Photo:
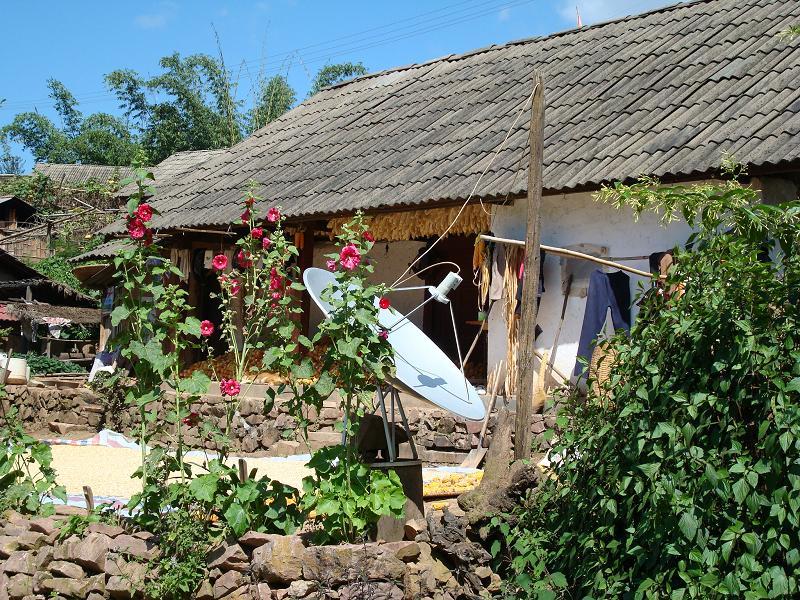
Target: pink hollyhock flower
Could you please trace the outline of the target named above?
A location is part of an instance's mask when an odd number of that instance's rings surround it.
[[[223,396],[227,396],[234,397],[238,395],[241,391],[241,387],[239,382],[233,379],[222,379],[220,382],[220,389]]]
[[[269,249],[272,243],[269,237],[263,237],[262,240],[262,248],[265,250]]]
[[[141,203],[135,211],[135,215],[143,222],[149,222],[152,218],[153,214],[153,210],[151,206],[147,203]]]
[[[238,265],[243,268],[250,268],[253,264],[251,252],[243,250],[239,250],[236,256],[236,260]]]
[[[242,223],[246,224],[250,221],[251,213],[249,209],[247,209],[242,213],[241,218]]]
[[[374,243],[375,242],[375,238],[373,234],[369,231],[365,231],[367,232],[364,232],[363,237],[366,241]]]
[[[212,259],[212,264],[213,268],[219,271],[223,270],[227,267],[228,261],[225,255],[219,254]]]
[[[272,207],[267,212],[266,218],[268,222],[273,223],[277,222],[281,216],[279,209]]]
[[[384,310],[389,308],[391,305],[389,298],[383,297],[379,300],[379,307]]]
[[[238,279],[231,278],[229,282],[230,284],[230,293],[234,296],[238,295],[241,289],[241,285]]]
[[[135,240],[140,240],[145,237],[147,229],[139,217],[135,217],[129,220],[128,227],[128,232],[131,238]]]
[[[282,298],[282,293],[278,291],[274,291],[272,294],[272,298],[275,300],[280,300],[278,299]]]
[[[335,271],[336,269],[336,265],[337,265],[336,261],[332,259],[328,259],[326,262],[326,266],[329,271]]]
[[[276,275],[271,275],[269,287],[272,290],[277,290],[281,288],[283,284],[283,277]]]
[[[378,334],[378,336],[379,338],[384,340],[388,339],[389,332],[385,329],[382,329]]]
[[[251,231],[251,237],[255,238],[256,239],[261,239],[263,236],[263,229],[260,227],[254,227]]]
[[[211,336],[214,330],[214,326],[212,322],[208,320],[203,320],[200,325],[200,331],[202,336],[206,337]]]
[[[361,254],[357,247],[354,244],[350,243],[344,246],[340,252],[340,262],[343,268],[347,270],[353,270],[358,267],[361,261]]]

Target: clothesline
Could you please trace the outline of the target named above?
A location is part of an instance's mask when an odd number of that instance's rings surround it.
[[[654,277],[652,273],[631,267],[609,260],[583,253],[567,249],[540,244],[540,247],[544,252],[556,255],[586,260],[614,268],[644,277],[650,278]],[[487,241],[520,246],[526,246],[524,241],[498,237],[482,234],[480,238]]]

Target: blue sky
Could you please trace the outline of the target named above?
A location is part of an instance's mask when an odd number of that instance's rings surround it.
[[[238,83],[237,96],[248,99],[252,94],[252,84],[260,70],[266,74],[285,73],[302,99],[315,72],[327,62],[362,61],[371,72],[517,39],[564,30],[576,26],[576,5],[585,25],[670,4],[671,0],[407,0],[403,2],[354,0],[177,1],[173,0],[121,1],[69,1],[46,0],[42,2],[9,2],[4,5],[4,17],[0,24],[6,59],[0,62],[0,97],[7,101],[0,109],[0,125],[9,122],[17,112],[33,109],[52,116],[52,108],[47,97],[46,81],[50,76],[60,80],[77,96],[84,114],[98,111],[117,112],[116,102],[104,88],[103,76],[114,69],[127,67],[148,75],[158,72],[158,58],[178,50],[181,54],[218,53],[213,28],[218,32],[225,59]],[[26,168],[33,166],[26,155]]]

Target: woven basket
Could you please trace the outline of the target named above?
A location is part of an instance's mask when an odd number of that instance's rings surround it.
[[[592,383],[592,390],[597,398],[601,398],[603,385],[610,379],[612,370],[617,358],[617,352],[606,343],[599,343],[595,347],[592,353],[589,368],[589,376]]]

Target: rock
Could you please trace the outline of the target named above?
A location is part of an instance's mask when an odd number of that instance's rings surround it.
[[[2,527],[1,533],[5,536],[9,536],[17,538],[25,533],[29,531],[26,525],[22,525],[13,523],[9,523]]]
[[[64,545],[67,547],[65,556],[62,556],[57,550],[54,556],[57,559],[61,560],[65,559],[77,563],[93,572],[101,572],[105,571],[106,556],[111,543],[111,539],[104,535],[96,533],[91,533],[81,540],[75,536],[71,536]]]
[[[494,574],[492,570],[488,567],[484,566],[478,566],[474,571],[475,574],[480,580],[485,581],[491,579],[492,575]]]
[[[241,586],[245,581],[245,577],[240,573],[236,571],[228,571],[220,576],[213,585],[213,594],[215,599],[220,599]]]
[[[371,543],[362,545],[346,544],[334,546],[314,546],[307,548],[303,556],[303,578],[332,585],[367,579],[374,580],[382,579],[397,580],[401,579],[405,572],[405,564],[393,554],[392,550],[385,550],[377,544]]]
[[[359,582],[343,587],[339,591],[339,596],[340,600],[361,600],[365,599],[374,600],[403,600],[404,596],[403,592],[395,584],[385,581],[374,582],[369,580],[368,582]]]
[[[253,600],[272,600],[272,592],[268,584],[264,583],[259,583],[257,584],[252,584],[250,587],[250,595]]]
[[[33,580],[32,576],[24,574],[17,574],[8,578],[7,589],[8,597],[14,599],[21,598],[33,594]]]
[[[152,533],[145,531],[140,531],[132,534],[131,534],[133,538],[141,539],[147,541],[152,539],[155,537]]]
[[[154,558],[158,555],[158,550],[154,544],[127,534],[123,534],[118,536],[110,541],[109,549],[145,560],[150,560]]]
[[[48,428],[52,431],[61,435],[65,435],[71,431],[80,430],[84,428],[81,425],[72,423],[56,422],[48,422]]]
[[[19,543],[15,537],[11,536],[2,535],[0,538],[0,559],[4,559],[9,557],[11,553],[19,549]]]
[[[502,585],[502,581],[499,575],[493,573],[490,578],[490,582],[486,589],[490,592],[496,592],[500,591]]]
[[[36,568],[37,572],[46,570],[51,562],[52,562],[54,553],[52,546],[47,546],[40,549],[36,554]]]
[[[293,581],[289,586],[288,591],[288,596],[291,598],[301,599],[316,591],[318,587],[317,583],[303,580]]]
[[[42,590],[47,594],[58,594],[70,598],[86,598],[90,591],[99,591],[93,588],[98,587],[96,578],[83,579],[61,578],[50,578],[42,581]],[[103,585],[103,591],[105,591],[105,585]]]
[[[249,436],[245,436],[241,441],[241,450],[246,453],[253,453],[258,448],[258,444],[255,438]]]
[[[111,538],[114,538],[126,532],[122,527],[103,523],[92,523],[87,527],[86,532],[89,533],[97,533],[105,535]]]
[[[249,569],[249,559],[238,543],[229,544],[224,543],[214,549],[208,554],[207,559],[209,568],[219,568],[224,571],[231,570],[243,572]]]
[[[244,585],[227,594],[229,595],[224,596],[224,600],[252,600],[249,589],[249,585]]]
[[[39,532],[27,531],[16,538],[19,543],[20,549],[35,550],[46,544],[48,540],[48,536]]]
[[[280,439],[280,432],[271,423],[266,425],[262,425],[259,440],[260,445],[265,448],[268,448],[277,443]]]
[[[251,548],[257,548],[267,543],[271,539],[272,535],[253,531],[249,531],[241,536],[238,541],[240,545]]]
[[[64,561],[52,561],[49,565],[48,570],[56,576],[65,577],[75,579],[80,579],[85,576],[85,572],[83,568],[76,564]]]
[[[455,432],[456,422],[451,416],[447,415],[441,418],[436,426],[436,430],[438,433],[447,435]]]
[[[41,533],[45,535],[49,535],[59,529],[59,524],[53,517],[41,517],[29,521],[30,531]]]
[[[417,542],[413,541],[399,541],[397,542],[390,542],[382,545],[384,551],[388,551],[393,553],[395,557],[405,562],[414,562],[420,555],[421,551]]]
[[[0,571],[0,600],[9,600],[8,591],[8,577],[5,573]]]
[[[195,594],[195,600],[213,600],[214,596],[213,587],[208,579],[204,579],[200,586]]]
[[[287,584],[302,577],[305,547],[298,536],[288,536],[272,535],[269,541],[254,550],[252,558],[252,570],[259,581],[264,581],[271,583]]]
[[[36,571],[36,562],[33,553],[26,551],[15,551],[11,553],[2,566],[2,570],[9,574],[18,573],[33,575]]]
[[[427,532],[427,522],[422,519],[411,519],[406,521],[404,528],[404,535],[407,540],[414,540],[420,533]]]

